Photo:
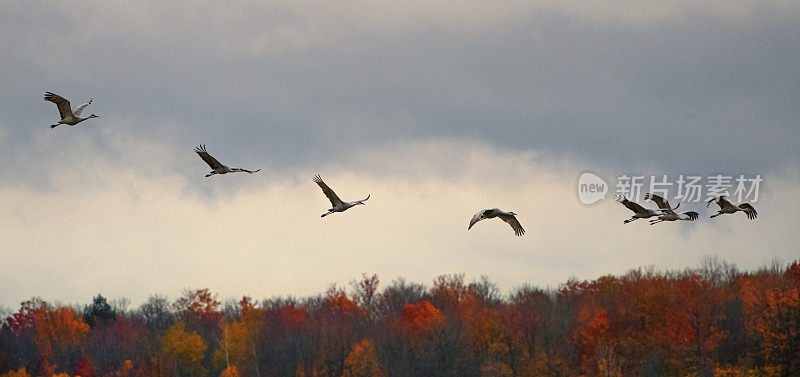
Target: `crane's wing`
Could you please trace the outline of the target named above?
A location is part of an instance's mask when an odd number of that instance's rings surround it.
[[[643,207],[637,203],[631,201],[626,198],[625,197],[625,196],[621,194],[617,194],[616,199],[616,200],[635,213],[647,213],[647,210]]]
[[[737,206],[740,208],[745,212],[748,218],[748,219],[753,220],[753,219],[757,218],[757,213],[753,206],[748,203],[744,203]]]
[[[471,220],[470,221],[468,228],[468,231],[474,225],[478,222],[484,219],[483,215],[485,211],[483,210],[475,214]]]
[[[720,206],[722,208],[728,208],[730,209],[735,208],[731,202],[724,198],[726,197],[722,196],[720,196],[717,202]]]
[[[644,198],[647,199],[654,201],[658,205],[659,209],[666,211],[671,211],[672,209],[670,206],[669,202],[662,197],[651,193],[647,193]]]
[[[515,216],[510,214],[500,214],[497,216],[510,225],[514,231],[516,236],[522,236],[525,232],[521,225]]]
[[[324,182],[318,174],[313,177],[313,181],[319,185],[325,195],[331,202],[333,207],[344,205],[342,201],[328,185],[324,183]]]
[[[68,118],[72,113],[70,102],[64,98],[58,95],[51,92],[46,92],[44,96],[44,100],[52,102],[56,104],[58,108],[61,118],[64,119]]]
[[[91,104],[93,99],[91,97],[90,100],[86,103],[82,104],[78,106],[72,111],[75,116],[80,116],[82,112],[87,106]]]
[[[216,169],[223,166],[220,162],[210,155],[206,150],[205,145],[201,145],[195,148],[195,152],[213,169]]]
[[[690,221],[694,221],[699,217],[699,213],[692,211],[688,212],[683,213],[686,215],[687,215]]]
[[[730,209],[735,208],[726,198],[725,200],[725,196],[721,196],[714,198],[710,199],[707,203],[707,207],[709,207],[712,202],[716,202],[720,208],[721,209]]]

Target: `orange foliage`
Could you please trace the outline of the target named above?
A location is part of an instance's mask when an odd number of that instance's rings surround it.
[[[756,337],[760,340],[764,356],[768,358],[778,349],[788,346],[787,341],[791,340],[792,334],[798,334],[800,329],[797,322],[800,318],[800,264],[794,262],[786,269],[786,279],[781,279],[777,276],[769,276],[765,277],[749,275],[745,275],[739,279],[739,296],[742,302],[745,316],[745,327],[749,335]]]
[[[340,289],[330,289],[327,293],[326,297],[322,304],[322,309],[326,312],[334,317],[340,317],[353,318],[364,317],[366,313],[365,309],[361,308],[356,302],[348,298],[345,292]]]
[[[131,360],[125,360],[120,367],[120,368],[115,371],[114,370],[113,376],[116,377],[128,377],[133,375],[133,364]]]
[[[47,375],[54,374],[55,367],[52,363],[55,352],[67,347],[80,345],[88,333],[89,327],[77,314],[74,309],[66,307],[60,307],[55,310],[50,311],[46,302],[42,302],[39,308],[33,309],[33,314],[35,327],[34,340],[40,352],[42,371]]]
[[[330,292],[326,300],[330,308],[341,313],[349,314],[357,311],[358,305],[354,301],[350,300],[342,290],[339,290]]]
[[[240,374],[238,370],[235,366],[231,365],[232,366],[229,366],[225,369],[223,371],[220,375],[220,377],[240,377]]]
[[[55,344],[60,346],[79,345],[87,335],[89,330],[89,325],[84,322],[82,317],[78,316],[74,309],[67,307],[60,307],[49,313],[49,331]],[[37,319],[37,328],[40,328],[40,323]]]
[[[425,300],[415,304],[407,304],[403,306],[400,319],[399,325],[402,330],[407,336],[412,343],[418,342],[424,334],[438,326],[443,322],[443,317],[439,310],[429,302]]]
[[[472,294],[468,294],[461,302],[460,307],[460,316],[466,328],[467,337],[471,344],[480,352],[490,357],[497,357],[508,352],[508,347],[505,343],[505,327],[497,310],[490,308],[484,307],[476,296]]]
[[[794,352],[795,357],[800,357],[800,351],[789,349],[795,341],[790,337],[797,336],[800,331],[797,321],[800,316],[800,291],[797,287],[787,288],[772,287],[762,290],[762,300],[749,300],[746,306],[749,311],[749,320],[750,329],[761,342],[761,346],[764,357],[769,361],[773,361],[774,355],[780,355]],[[751,291],[757,290],[750,284],[746,286],[747,295],[754,296],[758,294]]]
[[[249,323],[253,322],[257,322],[261,320],[263,315],[263,311],[256,308],[256,304],[251,298],[247,296],[243,296],[239,303],[241,307],[241,312],[242,322],[246,322]]]

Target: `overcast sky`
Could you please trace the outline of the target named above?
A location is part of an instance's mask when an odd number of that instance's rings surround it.
[[[332,283],[343,285],[365,273],[377,273],[385,284],[398,277],[428,285],[439,274],[465,272],[468,281],[486,275],[507,292],[525,283],[553,287],[573,276],[583,280],[651,264],[663,269],[696,266],[709,254],[747,269],[800,257],[800,203],[800,4],[796,1],[614,1],[586,4],[580,1],[389,1],[170,1],[38,3],[0,0],[0,179],[0,304],[13,308],[29,297],[86,304],[98,292],[110,298],[128,297],[137,305],[156,292],[175,299],[183,288],[208,288],[224,297],[306,295],[322,292]],[[577,199],[577,178],[586,171],[597,173],[613,186],[618,175],[761,175],[756,221],[748,221],[742,213],[711,219],[704,203],[683,203],[681,209],[700,211],[701,221],[647,225],[646,220],[621,224],[631,213],[611,198],[586,206]],[[61,94],[75,106],[93,97],[85,112],[101,116],[75,126],[47,127],[59,120],[55,105],[41,100],[45,90]],[[318,172],[345,201],[372,195],[366,205],[320,219],[330,204],[310,178]],[[466,231],[469,219],[477,210],[496,207],[516,212],[527,234],[519,238],[501,221],[485,221]],[[204,178],[209,169],[192,151],[200,143],[225,164],[262,171]]]

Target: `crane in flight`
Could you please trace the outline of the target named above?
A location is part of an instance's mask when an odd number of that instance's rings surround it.
[[[366,198],[361,200],[350,202],[345,202],[340,199],[336,194],[322,179],[319,174],[313,177],[313,181],[318,184],[322,191],[325,195],[331,202],[332,206],[327,212],[321,215],[322,218],[335,212],[342,212],[348,209],[357,205],[365,205],[364,202],[370,198],[369,193]]]
[[[522,236],[525,232],[518,220],[514,212],[506,212],[494,207],[493,209],[487,209],[480,211],[474,215],[469,224],[468,230],[479,221],[487,219],[491,219],[496,217],[499,218],[510,225],[516,236]]]
[[[252,174],[257,172],[262,169],[253,170],[249,170],[240,168],[231,168],[227,166],[222,164],[208,153],[204,145],[201,145],[195,148],[195,152],[210,166],[212,170],[209,174],[205,175],[205,177],[209,177],[215,174],[224,174],[234,172],[246,172]]]
[[[716,202],[720,208],[716,214],[709,216],[712,218],[719,216],[723,214],[732,214],[740,211],[746,213],[748,220],[753,220],[757,217],[757,213],[753,206],[748,203],[743,203],[735,206],[726,199],[725,200],[725,196],[720,196],[716,198],[713,198],[707,202],[707,209],[712,202]]]
[[[95,114],[85,117],[80,116],[82,112],[88,105],[92,103],[92,98],[86,103],[80,105],[73,109],[71,107],[70,102],[66,99],[49,91],[44,94],[44,100],[52,102],[56,104],[60,114],[61,120],[54,124],[50,125],[51,130],[52,129],[62,124],[73,126],[81,122],[91,118],[95,118],[100,117]]]
[[[645,208],[637,203],[633,202],[629,200],[622,194],[616,194],[616,200],[622,204],[627,208],[634,212],[634,215],[629,219],[622,221],[626,224],[641,218],[648,218],[658,216],[659,212],[655,210]]]
[[[698,212],[691,211],[678,214],[674,210],[680,206],[680,202],[674,209],[670,206],[669,202],[660,196],[651,193],[647,193],[644,198],[654,201],[659,206],[659,210],[662,214],[657,217],[659,218],[650,221],[650,226],[660,222],[669,221],[676,221],[680,220],[687,221],[695,221],[699,216]]]

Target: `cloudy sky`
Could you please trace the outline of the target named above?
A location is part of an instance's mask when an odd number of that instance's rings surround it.
[[[385,284],[398,277],[426,284],[443,273],[465,273],[468,281],[487,274],[505,293],[525,283],[554,287],[572,276],[585,280],[650,264],[661,269],[694,267],[711,254],[746,269],[798,258],[800,240],[800,151],[800,4],[796,1],[510,1],[500,4],[482,1],[230,1],[44,2],[0,0],[0,203],[0,304],[12,308],[33,295],[56,301],[86,303],[98,292],[110,298],[127,297],[137,305],[156,293],[176,298],[183,288],[209,288],[221,297],[307,295],[323,291],[332,283],[343,285],[365,273],[376,273]],[[618,175],[761,176],[756,222],[739,213],[710,220],[704,203],[683,203],[681,208],[701,212],[701,221],[648,225],[644,220],[623,225],[630,212],[612,200],[614,187],[601,202],[586,206],[578,200],[577,181],[583,171],[598,174],[613,186]],[[54,104],[42,100],[43,91],[54,91],[76,104],[95,98],[86,112],[101,116],[75,126],[47,127],[59,119]],[[345,201],[371,196],[368,205],[320,219],[330,204],[310,178],[318,172]],[[515,211],[528,233],[518,239],[502,221],[485,221],[466,231],[467,222],[477,210],[496,207]],[[209,169],[192,151],[202,142],[216,158],[233,166],[262,169],[260,173],[204,177]]]

